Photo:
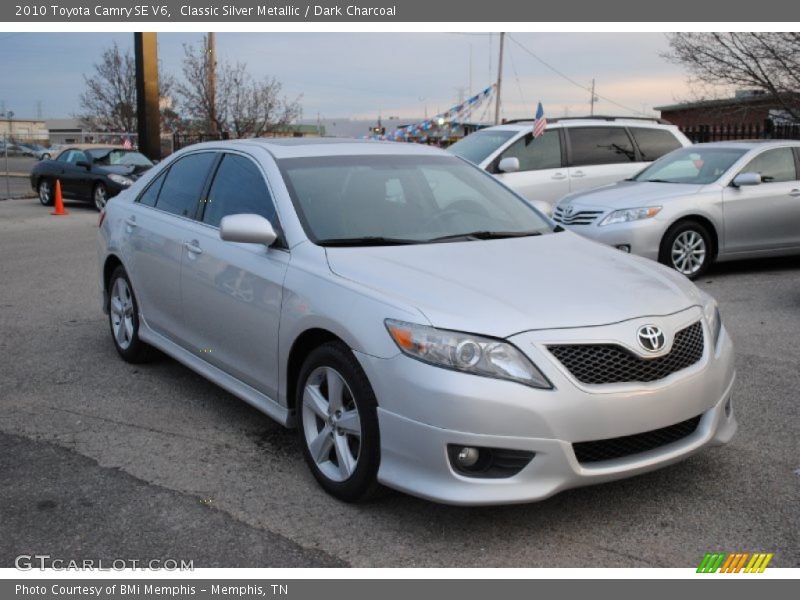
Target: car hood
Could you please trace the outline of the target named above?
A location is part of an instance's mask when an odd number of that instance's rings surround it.
[[[706,185],[675,184],[669,183],[623,181],[590,190],[567,195],[557,205],[562,208],[572,205],[614,209],[629,208],[657,205],[670,199],[695,195],[704,189]]]
[[[434,326],[504,338],[527,330],[603,325],[643,316],[672,314],[700,302],[699,292],[685,277],[651,261],[631,256],[565,231],[544,236],[481,241],[374,247],[326,248],[329,265],[333,273],[401,301],[420,310]]]
[[[122,175],[135,180],[152,167],[144,166],[120,165],[95,165],[94,167],[98,172],[106,174],[115,174]]]

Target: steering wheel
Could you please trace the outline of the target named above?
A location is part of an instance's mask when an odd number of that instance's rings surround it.
[[[425,222],[422,229],[426,229],[434,225],[465,214],[474,214],[488,217],[489,213],[487,209],[476,202],[468,198],[460,198],[449,205],[443,211],[439,212]]]

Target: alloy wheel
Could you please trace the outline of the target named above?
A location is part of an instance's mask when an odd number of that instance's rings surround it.
[[[113,334],[116,342],[122,350],[127,350],[130,346],[133,340],[134,330],[133,298],[129,287],[124,278],[118,276],[113,285],[110,300],[110,310],[112,329]]]
[[[700,271],[706,259],[707,250],[705,242],[701,234],[693,230],[688,230],[679,234],[675,239],[672,245],[671,252],[671,260],[674,268],[685,275],[690,276]]]
[[[52,193],[50,184],[48,180],[42,180],[39,184],[39,198],[42,205],[48,206],[51,201],[51,193]]]
[[[107,193],[106,188],[102,184],[98,184],[94,190],[94,201],[95,205],[98,210],[102,210],[105,208],[107,201]]]
[[[360,456],[362,432],[361,419],[350,388],[340,373],[331,367],[324,366],[316,368],[309,376],[304,387],[302,402],[302,412],[304,439],[310,454],[320,472],[331,481],[341,482],[347,480],[356,470]]]

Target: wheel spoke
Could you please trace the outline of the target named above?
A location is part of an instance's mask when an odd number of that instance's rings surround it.
[[[333,432],[327,424],[319,431],[317,435],[308,445],[311,455],[317,464],[319,464],[329,460],[330,451],[334,443],[331,433]]]
[[[335,435],[334,446],[341,476],[345,479],[349,477],[353,472],[356,465],[356,461],[351,455],[346,436],[342,435]]]
[[[114,296],[111,300],[111,308],[112,312],[116,315],[121,315],[124,313],[124,309],[123,305],[121,301],[118,297]]]
[[[341,417],[336,421],[336,425],[345,433],[360,438],[361,436],[361,429],[360,418],[357,410],[353,409],[342,413]]]
[[[328,402],[330,406],[330,411],[334,412],[342,409],[343,405],[344,383],[338,373],[332,369],[328,368],[325,373],[327,385],[327,392]]]
[[[320,391],[318,386],[307,385],[304,391],[303,401],[304,405],[308,406],[317,416],[323,420],[326,420],[329,416],[329,404]]]
[[[115,338],[117,342],[120,346],[124,347],[126,341],[125,338],[125,331],[124,318],[120,318],[119,322],[115,328]]]
[[[122,322],[124,326],[126,341],[131,341],[133,337],[133,323],[131,318],[122,318]]]

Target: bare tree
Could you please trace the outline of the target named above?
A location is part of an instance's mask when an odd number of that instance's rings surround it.
[[[664,56],[669,60],[686,68],[691,76],[691,82],[700,95],[706,95],[709,86],[745,87],[759,90],[782,107],[793,120],[800,122],[800,103],[797,98],[800,93],[800,33],[790,32],[699,33],[683,32],[668,35],[671,50]]]
[[[82,109],[78,116],[83,127],[93,131],[109,130],[134,132],[137,127],[137,106],[135,61],[129,49],[122,53],[116,42],[104,51],[99,62],[94,65],[94,73],[90,76],[84,75],[85,89],[80,98]],[[159,70],[159,93],[161,98],[169,98],[175,84],[172,76]],[[161,111],[162,124],[175,114],[171,102],[164,102]]]
[[[112,46],[104,51],[99,62],[94,65],[94,73],[90,76],[84,75],[85,91],[79,96],[82,107],[79,119],[83,127],[93,130],[133,131],[136,127],[136,90],[134,61],[129,50],[122,54],[116,42]]]
[[[274,78],[254,79],[249,72],[245,63],[238,62],[234,64],[223,62],[216,65],[216,84],[214,110],[209,82],[210,67],[208,43],[206,39],[200,47],[184,45],[183,80],[176,88],[183,105],[201,130],[229,131],[236,138],[265,135],[284,128],[301,116],[300,96],[292,101],[281,95],[282,84]]]

